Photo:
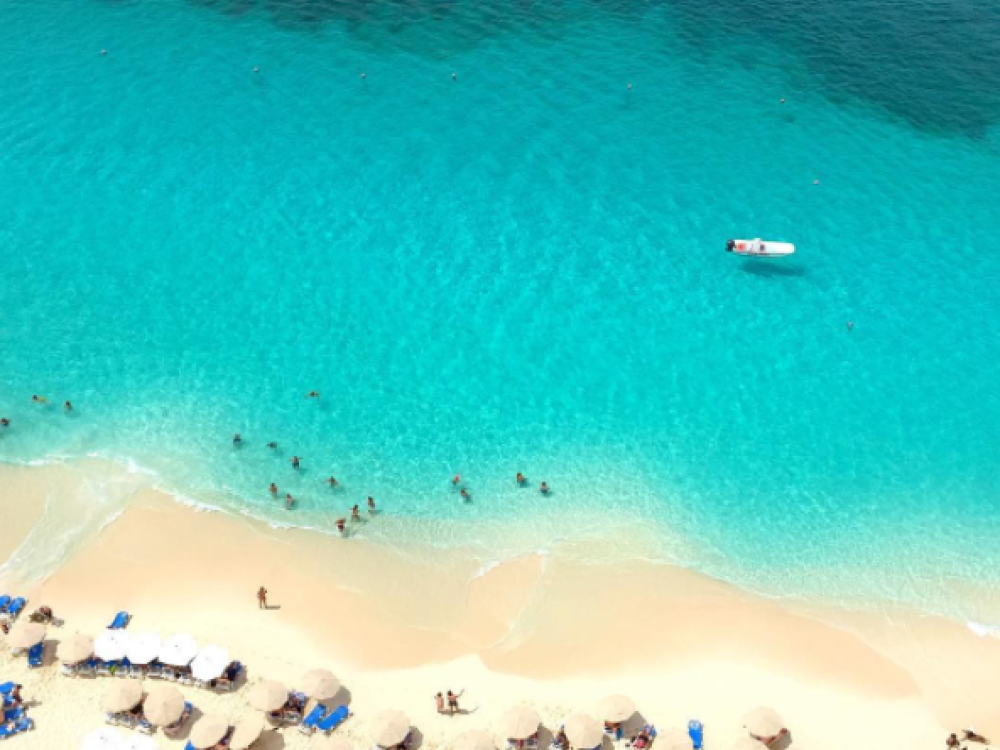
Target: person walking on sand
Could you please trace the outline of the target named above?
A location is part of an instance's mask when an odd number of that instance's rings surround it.
[[[441,714],[445,714],[445,707],[443,695],[440,692],[435,695],[435,700],[437,713]]]
[[[460,712],[458,701],[459,696],[465,693],[463,689],[458,695],[449,690],[447,694],[447,698],[449,713],[453,715]]]
[[[257,596],[259,608],[268,609],[267,600],[267,591],[265,587],[261,586],[257,592]]]

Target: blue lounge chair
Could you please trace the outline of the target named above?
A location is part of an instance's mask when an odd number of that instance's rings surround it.
[[[328,734],[337,728],[349,716],[349,712],[347,706],[340,706],[321,721],[317,723],[316,728],[320,731]]]
[[[10,603],[7,611],[11,618],[16,619],[26,606],[26,599],[22,597],[18,597]]]
[[[198,750],[194,746],[189,740],[185,746],[184,750]]]
[[[5,612],[12,598],[8,595],[2,595],[0,598],[0,613]]]
[[[326,714],[328,710],[324,705],[318,704],[312,710],[303,720],[298,727],[299,731],[305,734],[312,734],[315,730],[317,725],[323,718]]]
[[[44,653],[44,642],[37,644],[28,650],[28,666],[31,668],[38,668],[42,666]]]
[[[11,681],[0,684],[0,695],[6,695],[10,694],[13,690],[16,684]]]
[[[0,741],[34,728],[33,720],[26,716],[24,716],[10,727],[0,726]]]
[[[16,706],[16,707],[4,710],[3,715],[3,723],[12,721],[16,721],[24,715],[24,710],[23,706]]]
[[[703,747],[703,727],[700,721],[694,720],[690,720],[688,726],[688,733],[692,741],[694,750],[701,750]]]
[[[130,623],[130,614],[126,611],[120,611],[115,616],[112,623],[107,627],[110,629],[123,629]]]

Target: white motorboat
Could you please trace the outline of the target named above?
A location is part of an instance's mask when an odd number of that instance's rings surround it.
[[[736,239],[727,241],[726,251],[741,255],[755,257],[781,257],[790,255],[795,252],[795,246],[790,243],[766,241],[758,238],[752,240]]]

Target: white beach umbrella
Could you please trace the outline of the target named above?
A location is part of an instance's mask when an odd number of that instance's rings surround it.
[[[340,682],[330,671],[323,669],[315,669],[304,674],[300,683],[301,689],[308,697],[321,701],[333,698],[338,692],[340,688]]]
[[[228,650],[220,646],[213,645],[202,648],[191,663],[191,671],[195,679],[206,681],[216,679],[221,676],[231,661]]]
[[[146,632],[130,635],[125,650],[125,656],[132,664],[145,665],[155,660],[161,651],[161,637],[154,633]]]
[[[391,747],[402,743],[410,731],[410,722],[407,716],[398,710],[382,710],[373,717],[368,726],[372,740],[381,747]]]
[[[84,739],[81,750],[124,750],[125,746],[125,740],[118,730],[108,727],[101,727],[89,733]]]
[[[142,700],[143,690],[141,682],[133,680],[117,680],[105,694],[103,705],[105,710],[115,713],[126,711],[132,709]]]
[[[57,650],[57,658],[62,662],[68,664],[76,664],[92,656],[94,652],[94,640],[88,636],[77,633],[75,633],[59,643]]]
[[[198,653],[198,644],[192,636],[184,632],[173,636],[163,643],[160,653],[160,661],[171,666],[184,667],[188,666]]]
[[[320,745],[320,750],[353,750],[352,746],[348,740],[342,736],[334,735],[324,740]]]
[[[496,744],[491,735],[482,730],[469,730],[457,736],[451,746],[453,750],[496,750]]]
[[[255,709],[267,712],[273,712],[283,707],[288,699],[288,690],[282,683],[272,680],[262,680],[254,685],[247,694],[248,704]]]
[[[743,737],[730,747],[730,750],[761,750],[766,747],[759,741],[751,737]]]
[[[602,699],[597,706],[597,714],[603,721],[608,722],[617,723],[626,721],[634,715],[636,711],[634,702],[629,698],[623,695],[610,695]]]
[[[264,722],[263,717],[258,714],[254,715],[246,716],[239,721],[235,725],[234,733],[230,742],[230,746],[231,750],[245,750],[251,746],[262,734],[264,727]]]
[[[190,743],[196,748],[203,750],[214,747],[218,744],[228,731],[230,726],[228,720],[218,715],[205,715],[193,727],[189,739]]]
[[[671,727],[657,734],[655,741],[657,750],[691,750],[693,746],[690,736],[687,731],[676,727]]]
[[[46,633],[45,626],[39,623],[35,623],[28,621],[20,621],[14,625],[7,635],[7,642],[9,647],[13,649],[30,649],[43,641]]]
[[[762,738],[769,738],[777,736],[785,727],[783,720],[773,709],[765,707],[758,707],[746,715],[743,720],[744,726],[752,736]]]
[[[183,715],[185,701],[182,693],[175,687],[171,685],[160,685],[150,690],[143,705],[143,711],[147,720],[154,725],[163,726],[173,724]]]
[[[149,736],[141,734],[134,734],[124,742],[123,750],[160,750],[155,741]]]
[[[527,706],[519,705],[507,710],[502,717],[502,723],[504,730],[504,736],[510,739],[519,740],[526,739],[539,730],[540,718],[537,712]]]
[[[603,743],[603,726],[591,717],[584,714],[575,714],[566,721],[565,728],[566,735],[571,745],[577,748],[594,748]]]
[[[123,630],[106,630],[95,639],[94,646],[94,652],[97,657],[105,661],[118,661],[124,658],[129,639],[128,634]]]

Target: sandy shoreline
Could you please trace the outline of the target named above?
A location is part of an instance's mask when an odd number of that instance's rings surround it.
[[[464,550],[426,552],[295,530],[277,530],[249,519],[197,512],[140,483],[123,495],[123,515],[75,552],[67,563],[40,584],[19,584],[11,570],[0,573],[0,587],[31,595],[33,605],[48,603],[66,623],[49,634],[52,641],[75,631],[96,634],[117,609],[131,610],[136,630],[191,633],[202,642],[223,644],[250,667],[250,678],[273,677],[293,685],[301,673],[318,665],[335,671],[349,690],[354,717],[346,730],[356,747],[368,747],[364,718],[383,708],[401,708],[422,732],[424,747],[439,748],[466,728],[494,730],[501,712],[522,699],[536,706],[551,726],[614,691],[632,695],[644,716],[664,729],[697,718],[705,723],[710,748],[724,748],[741,735],[740,716],[758,704],[772,705],[785,716],[796,745],[821,750],[855,746],[897,748],[937,747],[959,724],[973,724],[985,734],[1000,734],[1000,712],[991,696],[993,676],[1000,670],[1000,640],[976,636],[957,623],[905,613],[893,617],[822,611],[800,612],[684,569],[645,563],[583,564],[570,547],[506,562],[484,571],[478,558]],[[24,748],[77,747],[84,734],[101,723],[102,682],[59,679],[51,667],[32,672],[0,648],[0,678],[24,680],[28,694],[42,702],[32,710],[39,730],[17,741]],[[99,469],[1,467],[0,472],[0,553],[5,561],[39,522],[47,493],[73,493]],[[434,714],[432,693],[464,687],[472,715],[450,718]],[[187,687],[197,707],[235,716],[248,712],[240,696],[218,696]],[[307,747],[310,741],[287,729],[272,747]],[[277,609],[259,611],[253,593],[263,583]],[[162,748],[183,746],[156,735]]]

